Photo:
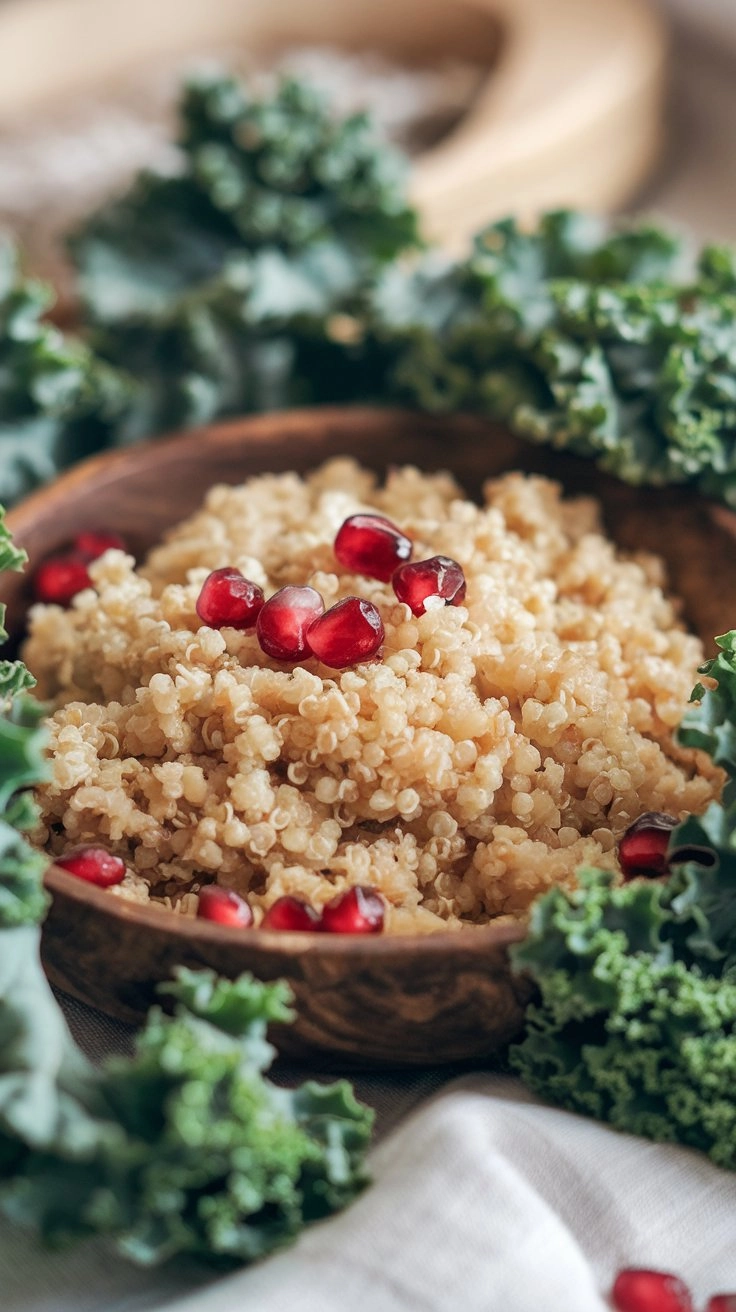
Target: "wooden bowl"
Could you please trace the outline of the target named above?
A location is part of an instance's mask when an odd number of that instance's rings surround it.
[[[342,1063],[411,1065],[484,1058],[520,1030],[529,986],[511,974],[506,948],[522,931],[509,925],[418,937],[401,936],[343,938],[309,934],[245,933],[125,902],[52,867],[46,880],[54,899],[44,932],[45,963],[51,980],[67,992],[125,1020],[136,1020],[153,999],[155,982],[167,977],[174,965],[209,966],[228,976],[249,969],[262,979],[286,978],[296,993],[298,1020],[278,1037],[283,1051],[293,1056],[340,1057]],[[487,477],[513,467],[558,477],[570,491],[593,492],[601,499],[609,529],[622,548],[658,550],[668,562],[673,590],[683,598],[686,618],[712,649],[712,637],[736,622],[736,577],[726,564],[732,556],[735,516],[682,490],[633,489],[597,473],[590,464],[519,442],[496,426],[465,417],[435,418],[400,411],[326,408],[237,420],[95,458],[81,465],[16,508],[7,519],[16,539],[35,561],[66,543],[81,525],[118,530],[141,553],[167,528],[198,507],[207,487],[216,482],[235,483],[261,471],[308,470],[332,455],[348,453],[378,472],[395,463],[413,463],[427,470],[449,468],[472,496]],[[29,588],[23,576],[9,575],[2,579],[11,633],[21,634]]]

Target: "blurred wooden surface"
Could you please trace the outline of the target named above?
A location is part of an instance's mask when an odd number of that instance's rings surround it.
[[[374,49],[407,62],[427,63],[454,56],[475,61],[489,69],[489,78],[459,127],[415,162],[412,194],[424,212],[428,236],[456,249],[487,220],[512,211],[531,215],[538,209],[565,203],[602,211],[619,205],[646,176],[660,148],[666,42],[661,22],[645,0],[300,0],[217,0],[41,0],[7,0],[0,8],[0,125],[48,108],[76,94],[92,94],[125,80],[125,74],[160,55],[180,52],[185,60],[206,43],[266,52],[287,44],[332,44],[352,49]]]

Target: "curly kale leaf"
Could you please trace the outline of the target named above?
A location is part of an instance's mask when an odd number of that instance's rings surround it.
[[[7,504],[54,476],[58,469],[107,444],[113,425],[127,404],[126,384],[113,370],[96,359],[88,347],[67,338],[43,317],[54,298],[45,286],[22,277],[13,247],[0,241],[0,499]]]
[[[42,887],[42,875],[46,862],[28,843],[21,832],[31,828],[37,819],[29,788],[45,777],[44,736],[39,724],[43,712],[41,707],[23,694],[36,683],[22,662],[2,660],[0,664],[0,931],[38,922],[46,910],[46,897]],[[5,509],[0,505],[0,570],[21,570],[27,559],[26,553],[15,546],[5,523]],[[4,627],[5,606],[0,602],[0,644],[8,637]]]
[[[367,114],[355,114],[340,121],[331,115],[321,95],[309,85],[284,78],[274,93],[261,101],[250,95],[244,83],[229,77],[214,75],[192,80],[182,99],[180,143],[186,157],[188,177],[250,250],[268,244],[294,250],[329,237],[352,249],[356,256],[383,262],[417,242],[417,216],[405,197],[406,166],[400,154],[378,138]]]
[[[733,794],[736,762],[732,745],[736,704],[736,631],[717,639],[720,653],[700,670],[716,683],[711,690],[697,684],[692,696],[700,703],[687,714],[678,733],[680,744],[706,751],[730,776],[722,802],[711,804],[702,816],[690,816],[672,831],[669,850],[672,872],[665,881],[640,879],[617,887],[611,874],[589,869],[580,873],[580,887],[574,891],[552,890],[533,906],[527,939],[513,951],[514,967],[527,972],[539,987],[539,1001],[529,1010],[527,1036],[512,1052],[512,1063],[532,1089],[564,1106],[607,1120],[621,1129],[663,1140],[677,1140],[707,1152],[716,1163],[736,1170],[736,798]]]
[[[364,1154],[371,1130],[372,1114],[357,1102],[345,1081],[325,1088],[309,1083],[294,1091],[278,1088],[263,1076],[273,1054],[263,1035],[270,1020],[289,1020],[288,991],[282,984],[262,985],[246,975],[233,983],[216,979],[211,972],[180,971],[165,991],[177,1000],[173,1017],[154,1007],[137,1042],[134,1058],[112,1060],[101,1072],[67,1071],[64,1065],[65,1042],[58,1041],[59,1079],[46,1096],[57,1100],[56,1116],[46,1114],[47,1139],[18,1161],[1,1195],[8,1214],[37,1226],[47,1242],[58,1244],[83,1235],[104,1234],[131,1260],[147,1265],[185,1252],[212,1261],[251,1261],[288,1242],[304,1225],[346,1205],[365,1184]],[[59,1014],[52,1021],[56,1032],[63,1023]]]
[[[733,252],[710,246],[690,271],[678,239],[651,225],[611,226],[565,210],[544,215],[533,232],[506,218],[479,234],[470,257],[454,263],[434,255],[413,264],[404,257],[417,243],[416,216],[406,203],[397,156],[376,144],[364,117],[335,121],[311,89],[289,81],[263,101],[231,78],[220,76],[194,82],[184,93],[181,109],[180,165],[177,177],[142,176],[128,195],[92,218],[71,242],[93,341],[104,358],[137,378],[135,397],[117,433],[118,442],[234,413],[322,401],[392,400],[435,412],[470,410],[504,422],[522,437],[591,458],[610,473],[634,484],[692,482],[708,493],[736,502],[736,283]]]
[[[716,764],[724,768],[731,779],[724,794],[724,801],[736,800],[733,783],[736,778],[736,632],[732,631],[715,639],[720,652],[700,668],[699,672],[715,682],[715,687],[709,689],[699,683],[692,692],[691,702],[696,703],[685,715],[678,730],[677,738],[681,745],[699,749],[708,753]]]
[[[214,417],[332,398],[341,357],[331,346],[332,323],[357,303],[383,263],[417,242],[417,216],[405,200],[401,157],[376,137],[365,115],[335,120],[316,91],[293,81],[283,82],[272,95],[259,101],[230,76],[199,77],[185,88],[180,108],[180,167],[176,177],[142,174],[128,195],[94,215],[70,243],[93,343],[101,355],[137,379],[131,405],[116,434],[121,443],[167,428],[204,422]]]
[[[664,1141],[678,1141],[707,1152],[716,1163],[736,1170],[736,973],[707,957],[688,962],[677,953],[677,937],[698,930],[688,907],[677,908],[677,900],[665,887],[638,881],[620,888],[612,887],[610,874],[593,870],[581,873],[581,887],[574,892],[552,891],[535,905],[527,938],[514,952],[515,967],[527,971],[538,985],[540,998],[528,1011],[526,1037],[511,1053],[512,1065],[535,1092],[572,1110],[605,1120],[622,1130]],[[736,901],[736,886],[731,875],[729,898]]]
[[[35,685],[35,681],[21,661],[0,660],[0,714],[10,706],[13,698]],[[0,573],[7,570],[17,571],[22,569],[27,560],[26,553],[14,545],[5,523],[5,508],[0,504]],[[6,640],[8,635],[4,627],[5,613],[5,605],[0,602],[0,645]],[[0,775],[3,769],[0,762]]]
[[[439,270],[431,262],[391,268],[367,299],[361,318],[364,340],[380,343],[387,394],[429,410],[470,409],[506,423],[520,436],[594,459],[603,469],[631,483],[697,482],[707,494],[736,498],[736,286],[726,252],[712,248],[704,252],[697,270],[688,276],[679,242],[650,225],[611,230],[579,214],[556,212],[543,216],[536,231],[526,232],[513,220],[501,220],[479,235],[470,259]]]

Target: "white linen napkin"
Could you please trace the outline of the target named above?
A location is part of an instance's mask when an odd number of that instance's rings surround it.
[[[401,1124],[372,1154],[373,1184],[349,1210],[306,1231],[294,1247],[250,1269],[210,1281],[201,1267],[186,1262],[169,1271],[142,1274],[107,1256],[98,1243],[65,1258],[42,1255],[6,1228],[0,1232],[0,1307],[3,1312],[246,1312],[500,1312],[605,1312],[605,1295],[619,1266],[639,1265],[675,1271],[691,1284],[702,1308],[710,1293],[736,1289],[736,1174],[719,1170],[698,1154],[670,1145],[654,1145],[536,1102],[515,1080],[489,1075],[454,1081]]]

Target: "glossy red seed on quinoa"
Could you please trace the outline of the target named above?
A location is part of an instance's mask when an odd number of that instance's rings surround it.
[[[50,557],[38,566],[33,576],[32,585],[35,600],[48,604],[55,604],[65,607],[69,606],[76,595],[92,585],[86,562],[71,552]]]
[[[257,636],[262,649],[266,654],[279,661],[294,662],[308,658],[312,654],[308,638],[309,629],[324,612],[324,602],[318,591],[310,586],[286,585],[265,602],[258,615],[257,622]]]
[[[266,912],[261,923],[261,928],[280,931],[318,931],[321,927],[321,919],[319,913],[300,898],[290,895],[286,895],[277,899]]]
[[[196,603],[196,613],[205,625],[215,629],[229,627],[244,630],[254,627],[264,602],[264,591],[235,568],[224,567],[211,572],[204,581]]]
[[[123,538],[115,533],[89,530],[80,532],[75,538],[73,545],[73,552],[86,562],[90,562],[99,558],[108,550],[113,549],[127,551],[127,546]]]
[[[374,888],[367,886],[356,886],[333,899],[322,909],[322,926],[324,931],[332,933],[361,934],[378,933],[383,929],[386,905],[384,899]]]
[[[434,597],[440,598],[448,605],[461,606],[466,594],[466,583],[463,569],[456,561],[444,556],[436,556],[426,560],[409,563],[397,568],[392,577],[392,585],[398,600],[408,605],[415,616],[423,614],[426,609],[426,601]]]
[[[92,845],[80,845],[55,858],[55,864],[78,878],[102,888],[109,888],[122,882],[126,872],[125,864],[121,858],[98,846]]]
[[[412,542],[400,529],[384,516],[370,513],[360,513],[346,518],[335,539],[334,550],[336,558],[345,569],[385,582],[390,580],[394,571],[401,563],[409,560],[412,552]]]
[[[677,823],[674,817],[658,812],[647,812],[638,817],[628,828],[619,841],[618,850],[619,864],[626,879],[644,875],[655,877],[665,873],[668,866],[668,851],[671,834]]]
[[[203,887],[198,896],[197,917],[223,925],[238,928],[251,928],[254,920],[253,913],[247,901],[235,892],[214,884]]]
[[[315,622],[309,631],[308,642],[314,656],[331,668],[344,669],[364,661],[372,660],[379,654],[385,636],[384,627],[379,611],[373,603],[356,597],[348,597],[337,603]]]

